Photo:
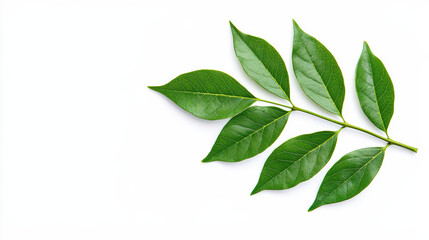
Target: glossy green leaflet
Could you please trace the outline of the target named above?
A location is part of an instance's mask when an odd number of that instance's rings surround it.
[[[363,112],[376,127],[385,132],[385,137],[347,122],[342,112],[345,95],[345,87],[343,75],[332,53],[314,37],[306,33],[293,21],[294,32],[292,58],[294,73],[299,84],[307,96],[322,108],[329,112],[339,116],[342,120],[336,120],[294,105],[291,100],[288,71],[282,58],[273,46],[263,39],[243,33],[231,23],[231,28],[235,53],[246,74],[266,90],[283,99],[286,103],[277,103],[256,97],[232,77],[225,73],[213,70],[200,70],[183,74],[164,85],[150,88],[166,96],[186,111],[200,118],[211,120],[231,118],[222,130],[208,155],[204,158],[203,162],[221,161],[228,162],[238,162],[255,156],[264,151],[275,142],[285,127],[291,112],[299,111],[340,125],[337,131],[323,131],[305,134],[289,139],[274,150],[266,161],[252,195],[265,190],[279,190],[292,188],[316,175],[329,161],[334,151],[341,129],[351,128],[384,140],[387,145],[380,147],[371,147],[355,150],[345,155],[333,165],[324,178],[314,202],[309,209],[309,212],[323,205],[343,201],[355,196],[367,187],[380,169],[386,150],[390,145],[396,145],[417,153],[417,148],[401,143],[390,138],[387,131],[394,109],[394,88],[390,77],[381,60],[373,54],[366,42],[357,65],[355,82],[357,95]],[[277,106],[250,106],[256,102],[264,102]]]

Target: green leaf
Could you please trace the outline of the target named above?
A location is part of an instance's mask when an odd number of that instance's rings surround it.
[[[200,70],[180,75],[165,85],[153,87],[148,87],[163,94],[185,110],[198,117],[210,120],[222,119],[231,117],[241,112],[255,102],[256,98],[236,80],[227,74],[219,71],[211,70]]]
[[[237,57],[246,73],[254,80],[264,88],[274,94],[282,98],[289,100],[290,96],[289,81],[288,73],[284,62],[279,53],[275,49],[274,47],[264,40],[260,38],[245,34],[240,31],[230,22],[235,52]]]
[[[381,60],[372,53],[367,43],[364,42],[363,50],[357,65],[356,72],[356,89],[362,110],[371,122],[379,129],[386,132],[394,111],[394,90],[392,82],[386,69]]]
[[[295,75],[301,87],[308,97],[323,108],[332,113],[342,116],[342,110],[345,94],[344,80],[340,69],[335,59],[328,49],[317,40],[303,31],[302,30],[294,20],[294,35],[292,57],[293,66]]]
[[[345,155],[336,163],[333,166],[327,173],[321,185],[316,198],[314,202],[308,211],[311,211],[323,205],[343,201],[351,198],[358,194],[369,185],[381,167],[387,145],[385,148],[379,147],[364,148],[362,149],[356,150]]]
[[[289,116],[289,112],[276,107],[267,107],[253,106],[232,118],[225,126],[220,133],[216,141],[209,154],[204,158],[203,162],[219,161],[232,162],[240,161],[254,156],[262,152],[266,149],[278,138],[285,126]]]
[[[321,170],[330,159],[335,148],[339,131],[323,131],[315,133],[302,135],[290,139],[278,147],[273,152],[268,158],[263,168],[258,182],[251,194],[255,194],[263,190],[279,190],[291,188],[304,181],[308,180]]]

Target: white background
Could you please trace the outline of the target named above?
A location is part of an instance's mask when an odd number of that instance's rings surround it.
[[[1,66],[0,112],[1,116],[0,215],[0,238],[4,240],[27,239],[351,239],[428,239],[429,205],[429,162],[425,137],[428,133],[427,122],[429,47],[427,1],[195,1],[71,0],[10,0],[1,2]],[[234,55],[228,21],[232,21],[242,31],[265,39],[278,49],[285,61],[290,75],[292,98],[297,105],[331,116],[307,99],[297,84],[291,66],[292,19],[296,20],[303,30],[319,39],[335,56],[343,72],[346,88],[344,115],[347,121],[377,132],[360,110],[354,87],[354,70],[365,39],[386,65],[395,86],[395,112],[389,128],[390,137],[420,148],[418,154],[394,146],[388,149],[381,170],[371,185],[355,198],[338,204],[323,206],[311,213],[307,213],[326,171],[343,155],[360,147],[383,146],[383,142],[357,131],[346,129],[341,132],[332,160],[318,175],[294,188],[283,191],[265,191],[249,197],[265,160],[272,150],[290,137],[321,130],[336,130],[338,126],[301,113],[293,113],[281,137],[264,153],[240,163],[201,163],[226,121],[209,121],[198,119],[178,107],[162,95],[148,89],[147,85],[163,85],[180,74],[199,69],[216,69],[228,72],[258,97],[279,101],[247,77]]]

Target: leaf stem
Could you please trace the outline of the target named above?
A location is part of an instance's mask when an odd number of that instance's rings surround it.
[[[294,107],[296,108],[294,105],[293,107],[289,106],[274,102],[262,99],[256,98],[257,102],[258,101],[269,103],[275,105],[281,106],[287,108],[291,110],[293,110]]]
[[[418,149],[414,147],[404,144],[394,140],[389,137],[384,137],[375,133],[357,126],[348,123],[344,121],[345,122],[338,121],[316,113],[310,111],[305,109],[294,106],[293,107],[274,102],[266,100],[260,99],[256,100],[276,105],[290,109],[292,111],[298,111],[306,113],[331,122],[335,123],[344,127],[346,127],[354,129],[368,134],[385,141],[391,145],[396,145],[404,148],[414,152],[417,152]]]

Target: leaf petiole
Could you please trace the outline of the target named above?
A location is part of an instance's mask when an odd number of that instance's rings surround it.
[[[383,140],[392,145],[396,145],[404,148],[414,152],[417,152],[418,149],[414,147],[408,145],[394,140],[389,137],[384,137],[375,133],[357,126],[348,123],[344,121],[345,122],[338,121],[319,114],[313,112],[299,107],[293,106],[289,106],[282,104],[262,99],[255,99],[258,101],[264,102],[283,107],[290,109],[292,111],[298,111],[306,113],[331,122],[346,127],[350,128],[366,133],[375,137]]]

